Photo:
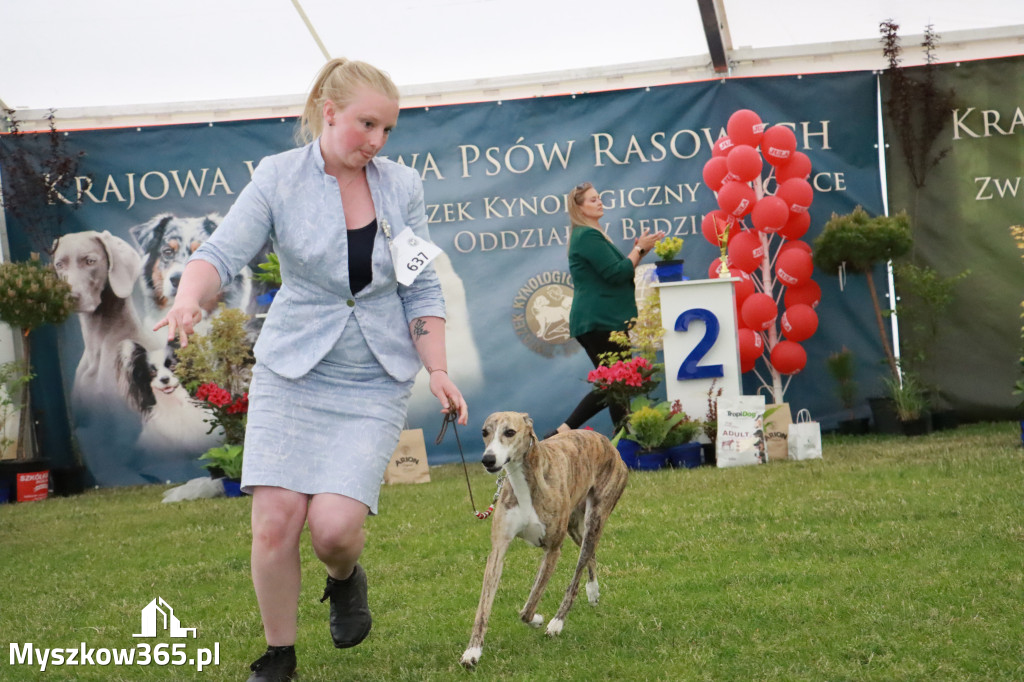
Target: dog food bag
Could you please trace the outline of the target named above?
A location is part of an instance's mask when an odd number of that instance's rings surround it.
[[[764,431],[765,400],[763,394],[754,396],[718,397],[716,455],[718,468],[766,463],[766,449]]]

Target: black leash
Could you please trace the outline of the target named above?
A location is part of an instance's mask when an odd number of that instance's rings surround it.
[[[449,423],[452,425],[463,466],[467,487],[469,494],[471,505],[477,518],[484,520],[488,518],[493,512],[494,506],[498,498],[505,475],[503,470],[497,481],[497,488],[492,503],[488,508],[486,512],[477,511],[473,497],[467,466],[458,434],[456,423],[457,417],[456,413],[453,411],[444,416],[439,434],[435,440],[435,444],[439,445],[442,441],[447,429]]]

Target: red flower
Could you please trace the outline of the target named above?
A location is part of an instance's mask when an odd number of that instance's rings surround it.
[[[247,392],[236,399],[227,409],[227,414],[246,414],[248,410],[248,395]]]

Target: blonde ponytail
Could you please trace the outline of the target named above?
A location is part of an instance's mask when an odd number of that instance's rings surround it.
[[[297,133],[297,141],[304,144],[320,136],[323,128],[323,106],[329,100],[342,110],[353,101],[358,90],[363,87],[368,87],[391,99],[398,101],[399,97],[398,89],[386,73],[365,62],[338,57],[327,62],[318,73],[307,97]]]

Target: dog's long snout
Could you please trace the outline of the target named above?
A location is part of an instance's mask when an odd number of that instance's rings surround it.
[[[489,470],[491,470],[495,467],[496,461],[496,456],[489,451],[485,451],[481,459],[482,465]]]

